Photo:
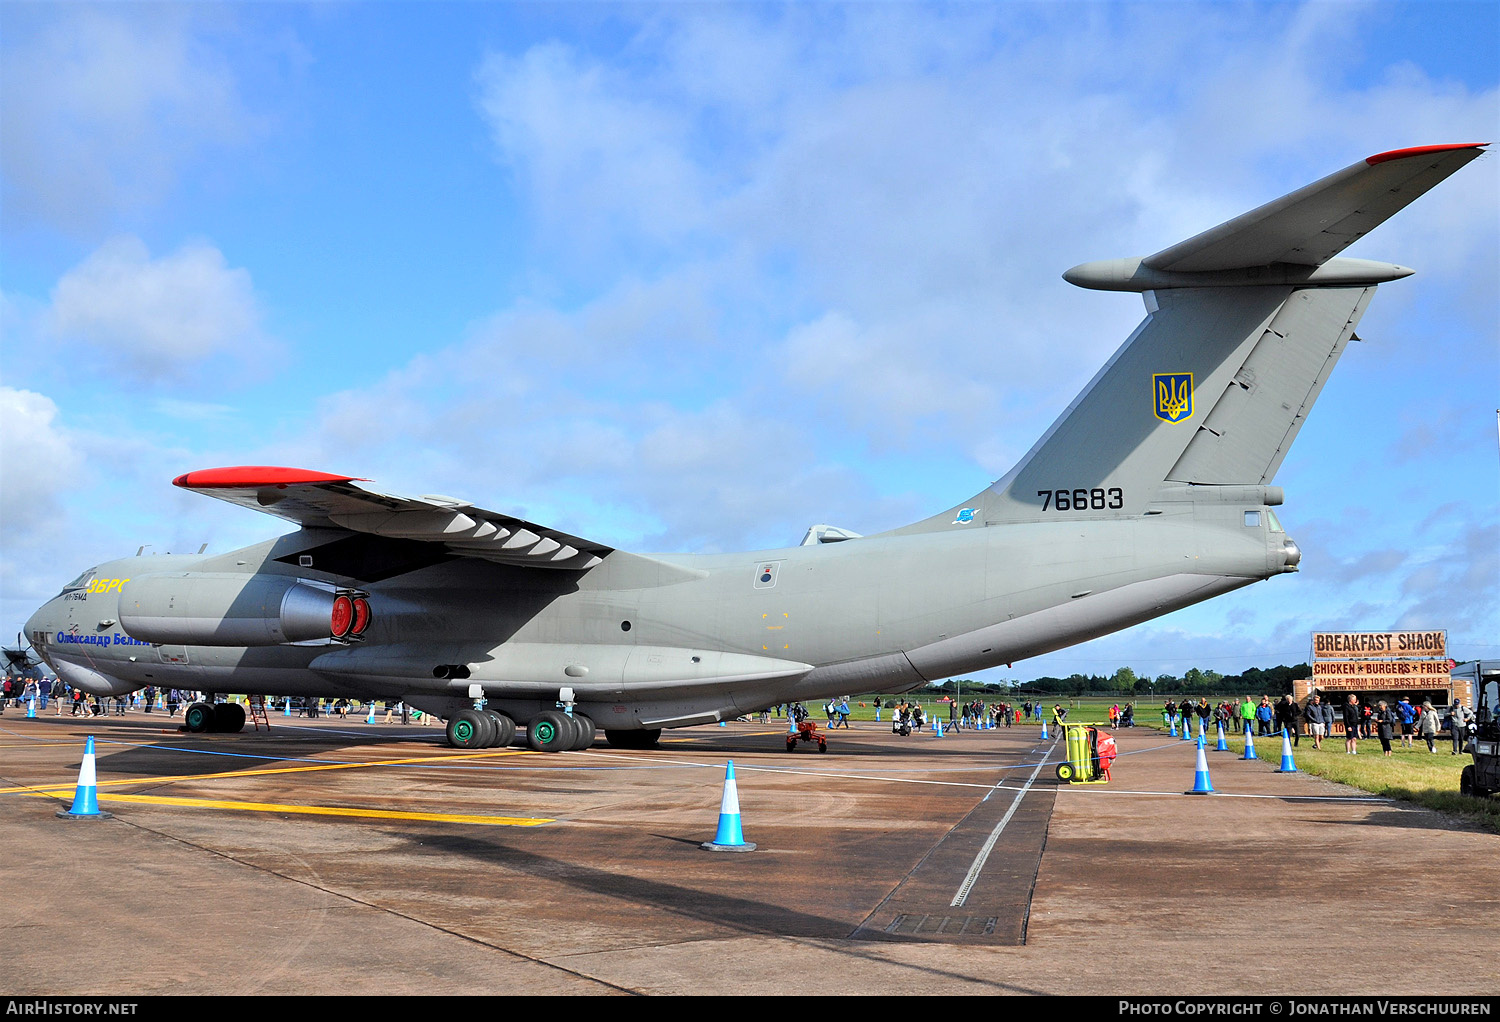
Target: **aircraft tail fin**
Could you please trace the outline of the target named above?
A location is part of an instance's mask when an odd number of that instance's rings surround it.
[[[1344,258],[1337,253],[1483,152],[1480,143],[1421,147],[1379,154],[1149,257],[1082,264],[1063,275],[1079,287],[1143,292],[1148,316],[1053,425],[1006,476],[962,505],[899,531],[931,531],[975,523],[1079,517],[1128,517],[1142,514],[1163,489],[1180,494],[1184,486],[1265,486],[1273,478],[1379,284],[1413,272],[1392,264]]]

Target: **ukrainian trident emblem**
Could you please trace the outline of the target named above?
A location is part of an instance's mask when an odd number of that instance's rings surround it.
[[[1174,373],[1170,374],[1154,374],[1153,379],[1156,417],[1169,422],[1180,422],[1190,417],[1193,413],[1193,375],[1189,373]]]

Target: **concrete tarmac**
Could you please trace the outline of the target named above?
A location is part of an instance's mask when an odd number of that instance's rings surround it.
[[[1040,741],[1037,727],[902,738],[873,723],[832,733],[826,755],[805,744],[788,754],[778,722],[668,731],[659,750],[562,753],[448,749],[438,728],[271,716],[271,732],[186,736],[161,714],[27,720],[12,707],[0,719],[0,829],[7,992],[18,995],[239,994],[920,994],[963,993],[1146,995],[1493,994],[1500,913],[1500,837],[1430,811],[1369,797],[1303,773],[1278,774],[1279,755],[1252,762],[1208,752],[1214,796],[1192,796],[1196,747],[1144,728],[1116,732],[1121,753],[1110,785],[1068,786],[1054,776],[1061,743]],[[711,853],[727,760],[735,761],[744,832],[756,852]],[[100,804],[114,819],[67,822],[54,813],[72,802],[86,735],[96,736]]]

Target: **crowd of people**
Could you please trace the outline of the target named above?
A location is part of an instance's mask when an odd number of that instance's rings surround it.
[[[66,712],[72,716],[97,717],[111,715],[124,716],[128,708],[143,708],[147,714],[159,709],[174,717],[182,705],[200,698],[199,693],[173,689],[159,689],[149,685],[135,692],[105,696],[91,694],[67,684],[59,678],[40,678],[6,674],[0,684],[0,715],[9,707],[32,709],[39,714],[53,706],[53,716],[62,716]]]
[[[54,716],[70,715],[87,717],[124,716],[129,709],[150,714],[160,712],[174,720],[181,709],[206,697],[201,692],[148,685],[131,693],[103,696],[87,693],[58,679],[6,675],[0,682],[0,716],[12,707],[41,714],[51,708]],[[346,698],[328,699],[279,697],[265,700],[267,707],[310,719],[329,714],[344,719],[355,705]],[[389,724],[395,716],[403,723],[433,724],[436,719],[395,700],[386,700],[384,723]]]
[[[1440,712],[1429,699],[1415,705],[1406,695],[1393,702],[1383,699],[1364,702],[1351,692],[1340,703],[1315,692],[1304,705],[1288,694],[1274,700],[1268,695],[1211,703],[1206,696],[1195,701],[1168,698],[1163,705],[1164,721],[1206,733],[1212,726],[1271,738],[1285,731],[1295,746],[1305,734],[1318,749],[1342,727],[1347,754],[1357,754],[1360,739],[1378,739],[1385,757],[1392,755],[1394,742],[1411,749],[1418,738],[1435,754],[1440,734],[1448,733],[1453,756],[1463,752],[1476,716],[1458,697]],[[173,719],[181,707],[202,698],[201,693],[147,686],[135,692],[107,697],[91,695],[56,678],[49,679],[6,674],[0,691],[0,716],[10,706],[25,707],[32,703],[37,714],[52,706],[56,716],[121,716],[130,708],[164,712]],[[1008,727],[1047,717],[1057,726],[1066,721],[1068,709],[1056,703],[1049,712],[1041,701],[1024,700],[1020,705],[976,699],[961,703],[945,696],[948,707],[946,728],[953,730]],[[876,696],[873,703],[876,723],[889,711],[892,732],[906,734],[930,724],[930,717],[919,702]],[[849,697],[839,697],[823,703],[827,729],[851,729]],[[799,701],[774,705],[761,712],[762,723],[783,715],[799,723],[810,714]],[[399,712],[401,722],[433,723],[433,717],[387,700],[384,724]],[[1134,707],[1116,704],[1107,710],[1110,727],[1133,727]],[[323,700],[297,699],[299,716],[317,717],[322,711]],[[350,710],[348,699],[330,700],[327,710],[343,719]]]
[[[1224,701],[1212,706],[1204,696],[1198,702],[1166,700],[1163,709],[1165,720],[1188,728],[1195,717],[1200,731],[1207,731],[1211,720],[1227,732],[1241,730],[1259,737],[1273,737],[1285,731],[1296,746],[1305,732],[1318,750],[1339,726],[1343,728],[1346,754],[1357,754],[1360,739],[1379,739],[1384,756],[1392,755],[1393,744],[1398,737],[1403,748],[1413,748],[1413,738],[1421,738],[1430,753],[1437,752],[1438,735],[1448,732],[1453,756],[1463,752],[1475,718],[1472,710],[1457,697],[1441,714],[1429,699],[1415,706],[1406,695],[1393,703],[1382,698],[1362,704],[1357,694],[1349,693],[1340,704],[1315,692],[1305,704],[1299,704],[1289,693],[1274,701],[1264,694],[1257,701],[1247,694],[1241,702]]]

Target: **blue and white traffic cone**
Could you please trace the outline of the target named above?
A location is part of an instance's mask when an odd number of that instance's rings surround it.
[[[797,734],[796,720],[789,710],[788,715],[788,721],[789,725],[787,734],[792,735]]]
[[[1169,725],[1169,737],[1178,737],[1178,733],[1176,727],[1177,716],[1173,715],[1168,717],[1167,721]]]
[[[1222,721],[1217,721],[1217,742],[1215,751],[1230,751],[1227,742],[1224,727]]]
[[[28,699],[28,707],[26,715],[26,719],[35,719],[37,715],[36,710],[36,698]]]
[[[1276,772],[1283,773],[1299,772],[1294,761],[1290,739],[1285,727],[1282,731],[1283,741],[1281,759],[1281,764]]]
[[[1184,793],[1191,795],[1203,795],[1215,793],[1210,780],[1209,775],[1205,750],[1205,744],[1200,736],[1197,746],[1196,769],[1193,789]]]
[[[727,727],[727,723],[723,720],[719,721],[717,726],[722,727]]]
[[[716,851],[752,851],[757,846],[744,840],[734,769],[732,761],[728,761],[721,802],[721,808],[716,836],[712,841],[702,843],[702,849]]]
[[[1191,726],[1191,721],[1185,713],[1182,717],[1182,729],[1181,740],[1188,741],[1192,741]]]
[[[943,729],[941,719],[935,716],[933,717],[933,733],[935,737],[942,738],[943,736]]]
[[[284,717],[292,717],[290,697],[286,697],[284,701]]]
[[[376,723],[375,716],[375,706],[373,700],[369,704],[369,710],[364,723],[372,725]]]
[[[1247,726],[1245,734],[1245,748],[1242,756],[1242,760],[1258,760],[1258,756],[1255,749],[1253,729]]]
[[[1042,728],[1040,738],[1043,740],[1048,740],[1049,738],[1046,719],[1043,717],[1042,724]]]
[[[56,811],[56,817],[67,819],[107,819],[113,817],[110,813],[101,811],[98,807],[95,756],[95,745],[93,736],[88,736],[73,803],[70,809]]]

